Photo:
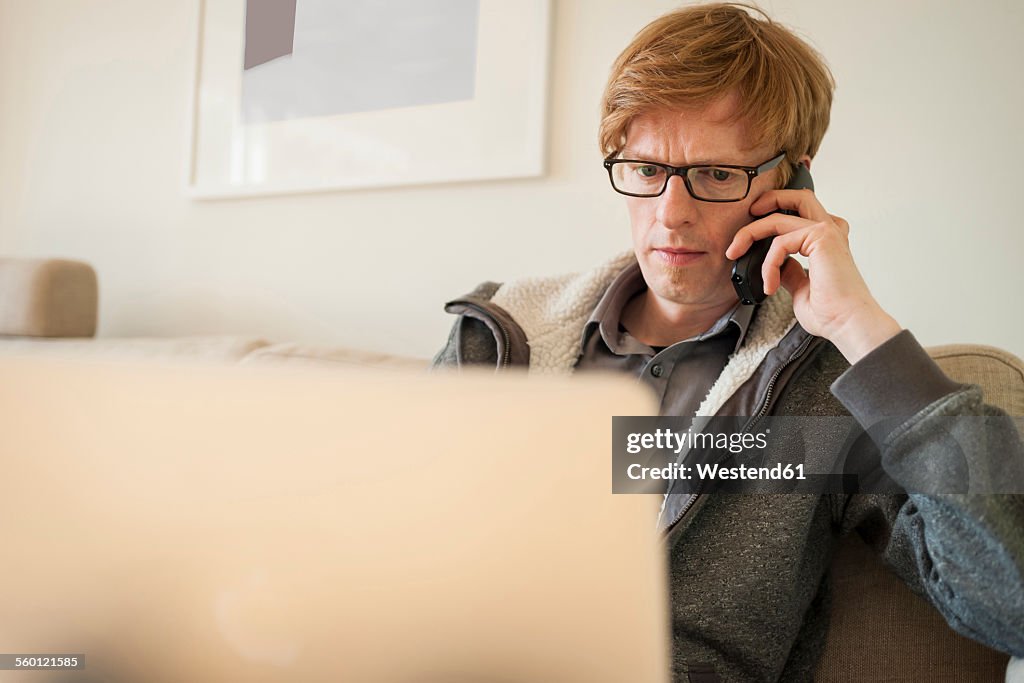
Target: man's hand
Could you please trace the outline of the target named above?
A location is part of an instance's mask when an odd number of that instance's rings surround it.
[[[750,212],[757,216],[778,209],[797,210],[799,217],[776,213],[755,221],[739,230],[726,251],[726,257],[735,260],[745,253],[754,241],[776,235],[762,269],[765,294],[774,294],[780,285],[792,294],[795,317],[810,334],[830,339],[851,364],[901,331],[900,325],[884,311],[871,294],[855,264],[849,246],[849,224],[842,218],[828,214],[810,190],[773,190],[765,193],[751,205]],[[798,253],[808,258],[809,266],[807,272],[789,255]]]

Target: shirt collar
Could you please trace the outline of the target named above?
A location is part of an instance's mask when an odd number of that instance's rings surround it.
[[[621,355],[643,352],[650,353],[651,348],[635,339],[620,332],[619,327],[622,312],[627,302],[634,296],[647,288],[638,262],[634,261],[615,277],[596,306],[584,328],[581,346],[582,349],[591,335],[599,331],[605,343],[612,352]],[[738,350],[744,341],[752,321],[756,306],[743,305],[738,303],[721,317],[706,331],[685,341],[699,341],[722,334],[731,323],[739,330],[734,350]]]

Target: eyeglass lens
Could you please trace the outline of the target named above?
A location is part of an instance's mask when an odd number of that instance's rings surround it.
[[[742,199],[748,188],[748,175],[744,170],[710,166],[688,168],[686,174],[693,195],[699,199],[725,201]],[[650,163],[636,162],[618,162],[613,165],[611,174],[613,185],[618,191],[636,195],[649,196],[656,196],[662,193],[666,186],[668,173],[665,168]]]

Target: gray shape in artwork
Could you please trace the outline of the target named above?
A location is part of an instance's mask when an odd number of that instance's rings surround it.
[[[243,71],[242,85],[242,122],[249,124],[469,100],[474,97],[475,87],[479,0],[297,0],[293,53]]]
[[[245,18],[245,41],[243,69],[247,70],[269,61],[292,53],[295,33],[296,0],[247,0]]]

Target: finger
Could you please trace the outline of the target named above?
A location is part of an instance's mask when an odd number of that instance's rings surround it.
[[[816,221],[823,221],[828,219],[829,215],[812,191],[808,189],[797,190],[787,189],[771,190],[764,193],[751,205],[750,210],[752,214],[758,215],[778,210],[787,210],[796,211],[800,217]]]
[[[782,214],[771,214],[755,221],[739,229],[735,235],[725,254],[727,258],[734,260],[745,254],[754,241],[772,236],[784,234],[811,226],[807,220],[799,217]]]
[[[841,217],[829,214],[830,219],[840,228],[844,235],[849,235],[850,226],[848,222]]]
[[[807,229],[793,232],[778,236],[774,239],[763,264],[761,273],[764,285],[764,290],[766,294],[770,295],[776,292],[781,282],[781,270],[791,254],[800,253],[812,228]]]
[[[809,282],[808,276],[799,262],[792,258],[788,258],[781,269],[781,284],[787,291],[793,294],[804,286]]]

